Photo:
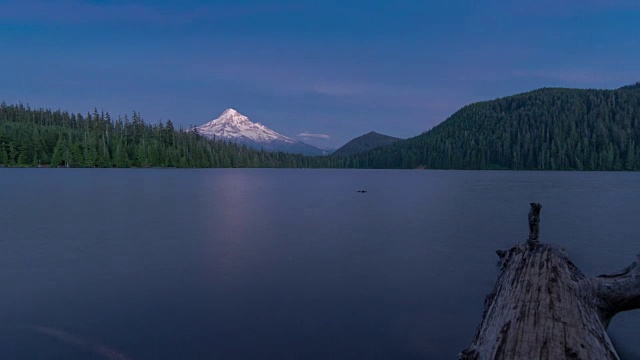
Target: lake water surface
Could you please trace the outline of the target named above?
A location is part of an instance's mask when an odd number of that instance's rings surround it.
[[[527,215],[530,201],[542,202],[541,241],[562,245],[586,276],[613,272],[629,265],[639,251],[640,173],[558,172],[241,169],[186,170],[0,169],[0,359],[453,359],[468,346],[481,319],[484,297],[490,292],[498,272],[496,251],[525,240],[528,234]],[[617,315],[609,330],[623,359],[640,359],[640,311]]]

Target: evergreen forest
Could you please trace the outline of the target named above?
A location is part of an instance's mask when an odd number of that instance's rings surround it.
[[[170,120],[153,125],[146,123],[138,113],[113,119],[109,113],[94,111],[85,115],[69,113],[65,111],[45,109],[33,109],[22,104],[8,105],[3,102],[0,106],[0,166],[23,167],[48,166],[53,167],[177,167],[181,168],[226,167],[309,167],[314,165],[315,158],[277,152],[273,153],[251,149],[243,145],[203,138],[195,131],[176,129]]]
[[[465,106],[439,125],[416,137],[348,156],[309,156],[257,150],[233,143],[205,138],[193,130],[175,129],[171,120],[154,124],[145,123],[139,113],[113,119],[109,113],[94,111],[85,115],[47,109],[34,109],[22,104],[12,105],[0,104],[0,166],[21,167],[49,166],[54,167],[196,167],[379,168],[559,170],[640,170],[640,82],[614,90],[547,88]]]
[[[545,88],[530,92],[489,101],[475,103],[464,107],[439,125],[416,137],[353,156],[348,159],[348,166],[374,168],[488,169],[539,170],[640,170],[640,83],[615,90],[590,90],[559,88]]]

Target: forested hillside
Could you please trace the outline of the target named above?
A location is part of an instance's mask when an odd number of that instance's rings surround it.
[[[348,158],[349,166],[381,168],[413,168],[420,167],[444,169],[520,169],[543,170],[640,170],[640,83],[615,90],[586,90],[559,88],[547,88],[495,100],[476,103],[464,107],[438,126],[419,136]]]
[[[176,130],[170,121],[153,125],[145,123],[139,114],[112,119],[109,113],[100,113],[96,110],[85,115],[45,109],[32,109],[23,105],[0,104],[0,166],[135,167],[332,167],[389,168],[570,170],[640,170],[640,82],[615,90],[590,90],[547,88],[494,100],[476,103],[464,107],[438,126],[416,137],[350,156],[312,157],[254,150],[241,145],[205,139],[194,131]]]
[[[24,105],[8,105],[3,102],[0,106],[0,166],[38,166],[101,167],[313,167],[319,159],[297,155],[259,151],[239,145],[206,139],[193,131],[175,130],[171,121],[154,125],[145,123],[140,115],[134,112],[130,118],[126,116],[113,119],[109,113],[100,113],[96,110],[85,115],[45,109],[32,109]]]
[[[370,132],[366,134],[353,139],[332,153],[335,156],[347,156],[352,155],[391,144],[402,139],[374,132]]]

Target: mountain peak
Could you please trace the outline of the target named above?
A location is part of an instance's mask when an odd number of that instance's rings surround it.
[[[232,115],[230,116],[237,115],[243,115],[236,110],[232,108],[228,108],[221,114],[221,116],[228,115]]]
[[[310,155],[326,155],[326,151],[298,141],[278,133],[259,123],[252,122],[247,116],[243,115],[233,108],[229,108],[221,113],[219,117],[195,128],[198,133],[203,136],[209,138],[234,142],[256,148],[263,149],[269,151],[280,151]]]
[[[280,134],[259,123],[254,123],[246,116],[232,108],[228,108],[217,118],[203,125],[196,127],[197,131],[205,137],[232,140],[246,140],[259,143],[269,143],[275,141],[290,143],[296,142],[295,140]]]
[[[228,121],[243,122],[247,122],[251,123],[251,122],[248,117],[240,113],[236,110],[232,108],[229,108],[222,112],[221,115],[215,120],[220,121]]]

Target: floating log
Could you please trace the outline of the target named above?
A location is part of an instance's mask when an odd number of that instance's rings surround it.
[[[587,278],[568,258],[563,249],[547,244],[541,244],[538,239],[541,204],[532,203],[529,218],[530,234],[528,239],[506,251],[496,251],[502,263],[501,270],[493,290],[485,300],[484,314],[470,347],[458,355],[460,360],[567,359],[620,359],[605,330],[615,314],[640,307],[640,254],[629,267],[617,273]]]

